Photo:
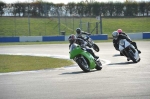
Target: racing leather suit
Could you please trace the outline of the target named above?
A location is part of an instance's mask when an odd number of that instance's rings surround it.
[[[117,40],[113,39],[113,44],[116,50],[119,50],[119,40],[121,39],[125,39],[130,42],[132,42],[128,37],[122,34],[119,34],[118,38],[116,39]]]
[[[88,43],[81,38],[76,38],[76,39],[75,43],[81,46],[81,48],[85,50],[91,54],[94,58],[98,59],[99,57],[94,54],[93,50],[85,46],[88,45],[85,43]],[[70,43],[69,48],[71,45]]]

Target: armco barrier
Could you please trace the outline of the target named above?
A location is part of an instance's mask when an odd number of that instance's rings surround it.
[[[65,36],[43,36],[42,39],[42,41],[65,41]]]
[[[32,42],[41,41],[64,41],[68,40],[68,36],[61,35],[63,36],[28,36],[14,37],[0,37],[0,42],[23,42],[34,41]],[[132,34],[134,33],[128,34],[130,37],[130,38],[135,40],[138,39],[150,39],[150,32],[145,32],[141,33],[136,33]],[[103,35],[99,34],[97,35],[90,35],[90,37],[94,40],[108,40],[108,35],[106,34],[101,34]]]
[[[128,33],[128,35],[132,40],[143,39],[143,33]]]
[[[19,41],[22,42],[29,42],[42,41],[42,36],[21,36],[20,38],[19,36]]]
[[[91,39],[96,40],[108,40],[108,35],[106,34],[102,34],[100,35],[90,35]]]
[[[143,32],[143,39],[150,39],[150,32]]]
[[[19,37],[0,37],[0,42],[19,42]]]

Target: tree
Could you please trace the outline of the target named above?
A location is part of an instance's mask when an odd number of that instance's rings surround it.
[[[35,16],[33,17],[37,16],[41,16],[41,10],[42,12],[41,8],[42,9],[40,1],[35,1],[37,2],[33,2],[31,3],[29,8],[31,11],[32,16]]]
[[[16,17],[16,13],[17,14],[20,16],[23,11],[23,4],[18,2],[19,3],[14,3],[13,5],[14,11],[13,9],[13,13]]]
[[[77,5],[73,2],[71,2],[67,4],[67,8],[69,12],[70,16],[71,15],[76,11],[75,9],[75,5]]]
[[[147,2],[145,8],[147,16],[149,16],[150,6],[150,2]]]
[[[124,14],[126,15],[124,16],[136,16],[138,12],[138,6],[136,2],[127,2],[126,1],[125,6],[126,9]]]
[[[100,3],[98,2],[94,2],[93,5],[93,10],[92,8],[93,15],[98,16],[99,15],[101,10],[100,9]]]
[[[76,12],[81,16],[85,15],[84,14],[84,3],[82,2],[78,3],[76,5]]]
[[[118,16],[122,15],[123,10],[124,6],[123,3],[118,2],[114,4],[115,9],[114,7],[115,11],[116,16]]]
[[[136,16],[138,13],[138,6],[137,2],[133,2],[132,4],[132,8],[131,11],[133,14],[133,16]]]
[[[23,3],[21,4],[22,8],[21,10],[22,16],[26,16],[28,11],[27,7],[28,9],[28,3]]]
[[[107,16],[108,10],[106,4],[107,3],[102,3],[104,2],[100,3],[101,14],[103,14],[103,16]]]
[[[113,3],[114,2],[108,2],[106,5],[109,13],[111,17],[112,15],[113,17],[113,13],[115,12],[115,7]]]
[[[0,13],[1,17],[3,13],[4,15],[4,13],[3,9],[6,4],[4,2],[0,1]]]
[[[92,7],[93,9],[92,3],[87,3],[86,8],[87,12],[86,10],[88,16],[91,16],[92,14]]]
[[[63,10],[64,4],[65,3],[58,3],[57,5],[56,3],[57,15],[58,15],[62,16],[63,14],[63,12],[64,8]]]
[[[140,2],[139,5],[139,10],[142,14],[144,17],[146,3],[144,2]]]

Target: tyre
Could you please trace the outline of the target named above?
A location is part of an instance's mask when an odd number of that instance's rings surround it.
[[[128,54],[131,60],[135,63],[137,63],[136,59],[134,58],[134,54],[131,52],[128,53]]]
[[[89,72],[90,70],[88,63],[86,60],[87,59],[82,58],[78,58],[76,61],[80,68],[85,72]]]
[[[101,65],[102,67],[102,62],[101,64],[100,60],[95,63],[97,64],[95,68],[95,69],[100,70],[102,69]]]
[[[123,53],[120,52],[120,56],[124,56]]]
[[[97,52],[99,52],[99,47],[95,44],[93,44],[93,49]]]

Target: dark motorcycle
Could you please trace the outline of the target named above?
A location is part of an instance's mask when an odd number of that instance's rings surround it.
[[[89,48],[93,48],[96,52],[99,52],[100,49],[99,48],[89,36],[87,36],[83,39],[85,39],[87,43],[87,45]]]

